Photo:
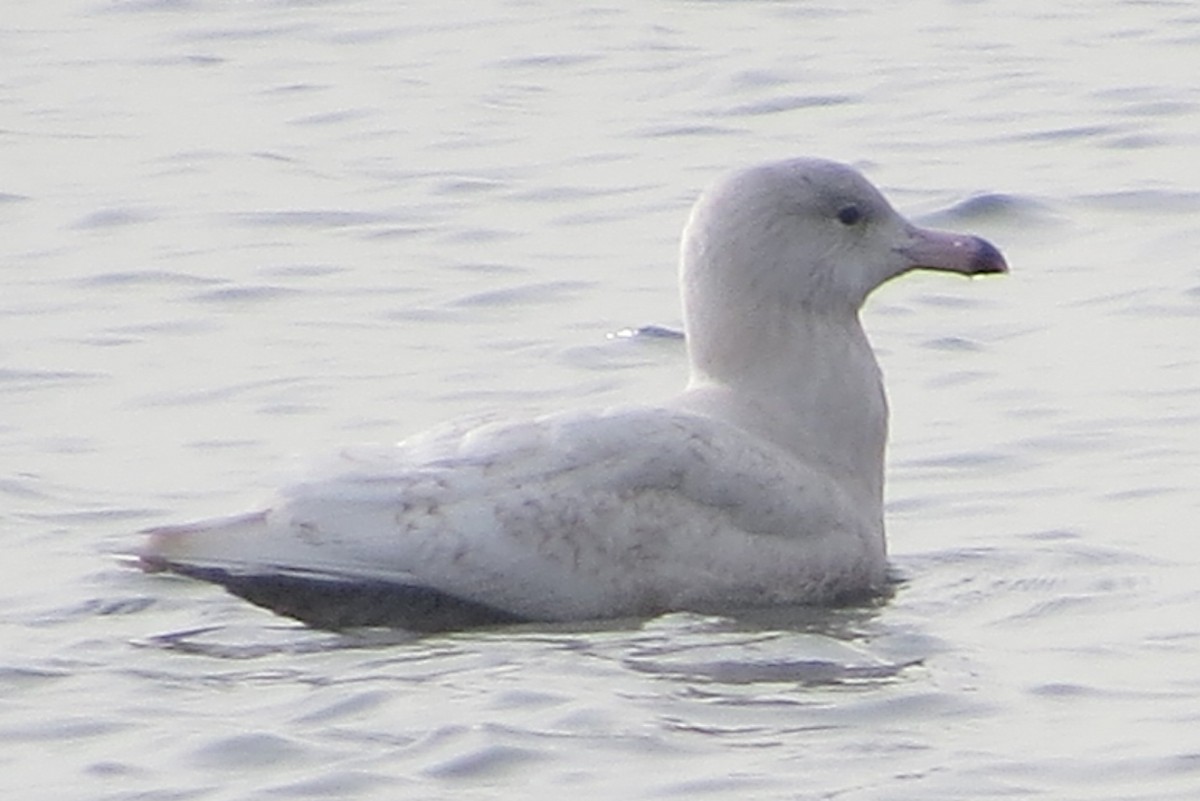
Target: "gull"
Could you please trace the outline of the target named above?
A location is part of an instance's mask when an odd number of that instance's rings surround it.
[[[707,613],[785,604],[829,605],[869,598],[887,589],[887,561],[883,509],[887,405],[881,374],[858,315],[865,300],[880,284],[917,269],[972,275],[1007,272],[1001,252],[980,237],[924,230],[905,220],[865,178],[847,165],[803,157],[744,168],[716,182],[695,203],[683,233],[679,271],[690,378],[681,393],[661,403],[627,405],[476,424],[451,424],[392,445],[342,450],[250,514],[150,530],[138,555],[141,566],[213,582],[247,600],[321,629],[388,625],[426,632],[522,621],[567,621],[642,616],[683,610]]]

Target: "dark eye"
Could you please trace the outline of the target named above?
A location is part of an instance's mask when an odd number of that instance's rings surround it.
[[[843,207],[837,211],[837,219],[843,224],[847,226],[853,226],[862,220],[863,214],[861,210],[858,206],[852,204]]]

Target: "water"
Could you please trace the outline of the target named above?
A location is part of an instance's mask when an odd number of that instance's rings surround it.
[[[0,511],[7,556],[0,568],[0,785],[21,799],[482,798],[569,793],[576,798],[1192,799],[1200,789],[1200,563],[1193,536],[1200,505],[1200,260],[1200,13],[1191,3],[546,3],[494,1],[474,4],[113,2],[13,4],[0,24]],[[670,393],[684,375],[679,342],[607,337],[624,327],[679,324],[673,271],[678,230],[697,190],[733,165],[803,153],[855,162],[918,221],[987,235],[1007,253],[1013,276],[974,282],[915,275],[878,292],[864,316],[887,375],[894,414],[887,510],[898,592],[876,608],[524,628],[418,639],[379,633],[342,637],[305,630],[192,582],[135,573],[112,559],[145,526],[240,510],[290,469],[291,457],[358,441],[393,439],[454,415],[608,402]]]

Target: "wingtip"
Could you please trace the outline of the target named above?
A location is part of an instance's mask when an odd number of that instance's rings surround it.
[[[127,557],[131,565],[148,573],[177,572],[176,563],[189,561],[189,557],[204,557],[207,552],[216,548],[249,544],[239,541],[250,533],[246,530],[262,526],[267,518],[267,511],[258,511],[252,513],[175,525],[160,526],[142,530],[143,543]],[[234,534],[232,540],[219,536]],[[219,535],[211,538],[205,535]]]

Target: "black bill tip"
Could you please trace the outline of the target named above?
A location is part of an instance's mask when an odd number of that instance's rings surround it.
[[[973,237],[975,244],[975,252],[972,259],[969,272],[974,275],[993,274],[1000,274],[1009,272],[1008,266],[1001,252],[996,247],[986,240],[980,237]]]

